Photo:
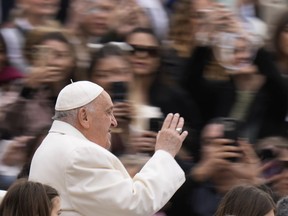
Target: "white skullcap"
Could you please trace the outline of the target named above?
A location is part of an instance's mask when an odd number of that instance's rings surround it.
[[[59,94],[56,102],[55,109],[57,111],[63,111],[70,110],[81,107],[89,103],[99,96],[103,90],[104,89],[100,86],[94,83],[87,81],[79,81],[70,84],[65,87],[61,90]]]

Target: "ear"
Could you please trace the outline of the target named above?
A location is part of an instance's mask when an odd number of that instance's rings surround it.
[[[78,121],[81,126],[86,129],[88,129],[90,125],[88,119],[88,115],[87,110],[83,107],[81,108],[80,108],[77,115]]]

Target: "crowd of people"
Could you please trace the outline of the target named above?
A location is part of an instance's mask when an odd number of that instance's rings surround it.
[[[19,202],[37,202],[30,197],[31,190],[49,196],[35,207],[34,215],[96,215],[154,215],[177,216],[272,215],[277,214],[278,203],[288,195],[288,5],[284,0],[273,3],[268,0],[234,0],[228,1],[196,0],[16,0],[2,6],[2,19],[0,34],[0,190],[9,190],[0,207],[0,215],[17,215],[9,200],[16,193],[26,193]],[[56,196],[56,210],[52,208]],[[52,198],[47,191],[53,192]]]

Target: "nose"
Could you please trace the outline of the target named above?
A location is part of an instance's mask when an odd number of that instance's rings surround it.
[[[114,115],[113,114],[111,121],[111,126],[113,127],[117,127],[118,124],[116,119]]]
[[[46,55],[46,61],[48,65],[54,65],[56,61],[56,65],[58,63],[59,59],[59,57],[58,59],[54,51],[53,50],[49,50]]]
[[[47,56],[47,65],[50,66],[57,67],[61,67],[63,63],[62,59],[58,57],[57,59],[57,56],[54,54],[49,54],[51,55]]]
[[[239,53],[240,58],[245,59],[249,57],[250,55],[249,51],[246,50]]]

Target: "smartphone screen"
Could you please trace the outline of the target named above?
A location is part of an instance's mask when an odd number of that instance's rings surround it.
[[[149,121],[149,130],[155,132],[159,132],[161,129],[164,119],[162,118],[150,118]]]
[[[126,100],[128,89],[128,84],[125,82],[113,82],[111,88],[111,92],[112,100],[115,102],[120,102]]]
[[[224,138],[234,140],[235,140],[235,143],[238,138],[238,124],[237,120],[236,120],[232,118],[223,118],[222,121],[222,123],[224,127]]]
[[[263,170],[262,174],[264,178],[269,178],[275,175],[279,174],[283,171],[284,167],[282,162],[278,161],[275,160],[271,165],[272,166],[270,166],[264,170]]]
[[[238,145],[237,141],[238,137],[238,124],[237,120],[236,120],[232,118],[223,118],[221,121],[224,127],[224,129],[223,134],[224,132],[223,138],[231,140],[233,140],[233,142],[228,144],[229,145],[237,146]],[[233,162],[237,162],[238,160],[238,158],[234,158],[230,157],[232,158],[227,158],[228,161]]]

